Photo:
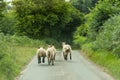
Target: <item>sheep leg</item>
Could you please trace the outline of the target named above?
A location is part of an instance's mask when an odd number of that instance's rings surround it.
[[[55,61],[55,56],[57,55],[54,55],[54,59]]]
[[[70,52],[70,61],[72,58],[72,56]]]
[[[48,58],[48,65],[50,65],[50,58]]]
[[[45,57],[43,57],[42,62],[45,63]]]
[[[41,63],[41,58],[42,57],[38,56],[38,64]]]
[[[51,64],[52,60],[50,57],[50,62]]]
[[[65,60],[67,60],[67,56],[66,54]]]
[[[64,59],[67,60],[67,55],[64,55]]]
[[[64,60],[66,60],[66,56],[64,51],[63,54]]]
[[[65,60],[67,60],[68,53],[66,53],[65,56]]]
[[[67,55],[65,55],[64,59],[67,60]]]
[[[52,65],[54,65],[54,60],[52,60]]]
[[[66,60],[65,54],[64,56],[64,60]]]

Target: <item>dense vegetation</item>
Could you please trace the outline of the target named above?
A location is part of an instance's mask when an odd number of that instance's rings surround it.
[[[85,15],[85,20],[84,24],[83,24],[79,27],[78,27],[76,32],[74,33],[75,43],[79,43],[80,46],[83,46],[80,44],[86,44],[90,43],[94,45],[91,46],[93,50],[97,50],[102,49],[109,51],[111,51],[117,55],[119,56],[120,55],[119,52],[119,27],[120,23],[119,22],[120,2],[116,0],[117,1],[111,1],[107,0],[103,1],[100,0],[96,6],[91,10],[89,14]]]
[[[119,41],[120,33],[120,27],[119,29],[120,23],[120,1],[118,0],[99,0],[95,7],[89,11],[91,12],[87,14],[86,14],[84,18],[85,20],[83,24],[78,27],[74,34],[74,43],[78,45],[88,56],[89,57],[94,61],[99,64],[107,68],[110,72],[116,79],[120,80],[120,76],[119,78],[120,72],[119,65],[120,61],[119,56],[120,58],[120,39]]]
[[[98,0],[70,0],[70,3],[76,8],[80,11],[86,14],[87,13],[91,12],[90,11],[89,8],[90,10],[93,6],[94,7]]]
[[[65,0],[15,0],[12,2],[12,6],[7,5],[10,4],[3,1],[5,0],[0,0],[0,77],[1,75],[0,80],[13,80],[14,77],[19,73],[21,69],[30,59],[33,55],[35,55],[36,48],[39,46],[45,46],[48,44],[56,44],[56,46],[60,47],[60,43],[61,41],[65,41],[71,44],[72,44],[72,42],[79,48],[80,48],[85,52],[88,57],[97,63],[107,68],[110,73],[116,78],[120,80],[120,71],[119,67],[120,61],[120,11],[120,1],[118,0],[70,0],[70,2],[65,2]]]
[[[16,0],[18,1],[14,1],[15,9],[15,10],[17,14],[18,21],[17,28],[18,29],[17,33],[20,35],[26,35],[32,38],[39,39],[48,37],[51,38],[58,40],[64,39],[63,38],[63,37],[61,39],[61,36],[65,36],[64,38],[67,39],[71,39],[72,34],[76,27],[82,23],[82,13],[80,12],[72,6],[71,7],[70,3],[66,2],[63,0],[34,0],[36,1],[30,0]],[[67,36],[68,38],[65,37]]]
[[[40,46],[44,46],[47,44],[44,41],[36,40],[31,39],[25,36],[20,37],[13,35],[14,36],[6,35],[6,36],[2,33],[0,33],[0,80],[13,80],[15,76],[17,76],[19,73],[21,69],[22,71],[23,66],[24,66],[29,62],[33,55],[34,56],[36,54],[36,50],[38,47],[38,46],[42,45]]]

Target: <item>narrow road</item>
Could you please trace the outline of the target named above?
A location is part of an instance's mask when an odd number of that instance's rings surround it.
[[[72,60],[68,60],[68,61],[63,60],[63,55],[62,57],[61,52],[58,52],[56,58],[55,64],[53,67],[52,65],[48,66],[47,62],[47,58],[46,61],[46,62],[41,64],[37,64],[37,59],[36,55],[33,59],[21,73],[20,77],[16,80],[114,80],[114,79],[97,67],[85,59],[79,52],[80,51],[73,51],[72,54]]]

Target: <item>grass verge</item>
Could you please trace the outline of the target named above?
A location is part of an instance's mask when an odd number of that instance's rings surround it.
[[[120,59],[112,53],[107,51],[102,50],[94,51],[89,47],[83,46],[82,50],[89,59],[90,59],[97,64],[104,68],[105,70],[106,71],[113,76],[116,80],[120,80]]]
[[[14,80],[15,77],[19,74],[22,69],[30,60],[36,53],[37,48],[40,46],[44,46],[47,44],[44,41],[40,40],[34,40],[29,38],[25,36],[15,36],[5,35],[1,33],[0,34],[0,80]]]
[[[15,50],[16,54],[16,61],[15,59],[17,73],[16,74],[15,76],[19,75],[20,72],[23,68],[23,66],[27,65],[32,58],[36,53],[37,48],[31,47],[15,47],[16,52]],[[37,63],[37,62],[36,61],[36,63]]]

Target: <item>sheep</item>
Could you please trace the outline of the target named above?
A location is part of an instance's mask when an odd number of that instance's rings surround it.
[[[46,51],[43,47],[41,47],[37,50],[36,55],[37,53],[38,63],[38,64],[41,63],[41,56],[42,58],[42,62],[45,63]]]
[[[55,44],[51,45],[52,50],[53,48],[54,54],[54,61],[55,59],[55,58],[57,51],[54,45]]]
[[[53,66],[54,64],[55,56],[56,52],[55,54],[55,48],[53,46],[49,45],[47,51],[46,50],[46,55],[48,59],[48,65],[50,65],[51,61]]]
[[[70,59],[71,61],[72,58],[72,54],[71,56],[72,50],[72,49],[70,45],[65,43],[64,41],[62,44],[62,51],[64,59],[67,60],[67,57],[69,53]]]

